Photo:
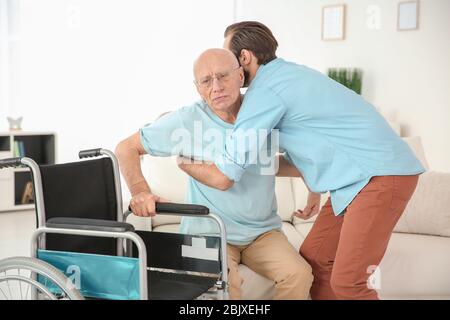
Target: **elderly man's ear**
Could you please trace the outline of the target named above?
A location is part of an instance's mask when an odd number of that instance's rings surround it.
[[[243,69],[242,66],[240,70],[239,71],[240,85],[241,89],[244,85],[245,81],[245,74]]]

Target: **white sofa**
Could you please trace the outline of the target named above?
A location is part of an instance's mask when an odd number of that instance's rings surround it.
[[[386,253],[376,277],[371,280],[382,299],[450,299],[450,173],[441,173],[428,171],[421,176],[416,191],[392,236]],[[308,221],[290,218],[294,209],[304,208],[307,192],[302,180],[294,178],[277,178],[276,189],[279,213],[283,221],[283,230],[294,247],[298,250],[313,224],[314,218]],[[174,202],[183,202],[187,186],[187,175],[178,169],[174,158],[159,158],[146,156],[143,160],[143,171],[155,193]],[[240,265],[240,271],[244,279],[243,290],[243,299],[271,299],[274,294],[273,282],[255,273],[244,265]],[[158,216],[151,219],[132,217],[130,221],[139,229],[174,232],[178,231],[180,219],[176,217]],[[425,167],[428,167],[419,138],[405,138]],[[323,195],[322,204],[329,196]]]

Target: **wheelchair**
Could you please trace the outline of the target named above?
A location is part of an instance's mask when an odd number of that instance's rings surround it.
[[[26,166],[30,168],[33,185],[37,227],[31,238],[31,257],[14,257],[0,260],[0,299],[79,300],[80,299],[157,300],[228,299],[228,276],[225,226],[220,217],[211,213],[206,206],[171,203],[156,203],[157,214],[201,217],[214,220],[219,225],[220,235],[194,235],[135,230],[133,226],[125,221],[131,213],[130,208],[124,212],[122,208],[121,183],[118,162],[113,152],[105,149],[92,149],[79,152],[79,162],[39,166],[33,159],[25,157],[0,160],[0,168]]]

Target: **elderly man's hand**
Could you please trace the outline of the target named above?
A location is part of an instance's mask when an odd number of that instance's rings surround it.
[[[130,202],[130,207],[132,211],[136,216],[147,217],[156,216],[156,202],[170,202],[170,201],[155,195],[147,191],[143,191],[133,196]]]
[[[305,220],[309,219],[315,215],[319,212],[320,206],[321,194],[319,193],[315,193],[309,192],[306,207],[302,210],[298,209],[297,211],[293,213],[293,215],[304,220]]]

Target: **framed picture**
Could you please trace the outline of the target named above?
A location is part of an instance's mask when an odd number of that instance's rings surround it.
[[[346,6],[343,4],[339,5],[334,5],[324,6],[322,9],[322,40],[343,40],[345,37],[345,22]]]
[[[419,1],[402,1],[404,2],[399,2],[398,7],[398,16],[397,29],[401,31],[408,30],[414,30],[418,29],[419,9]]]

